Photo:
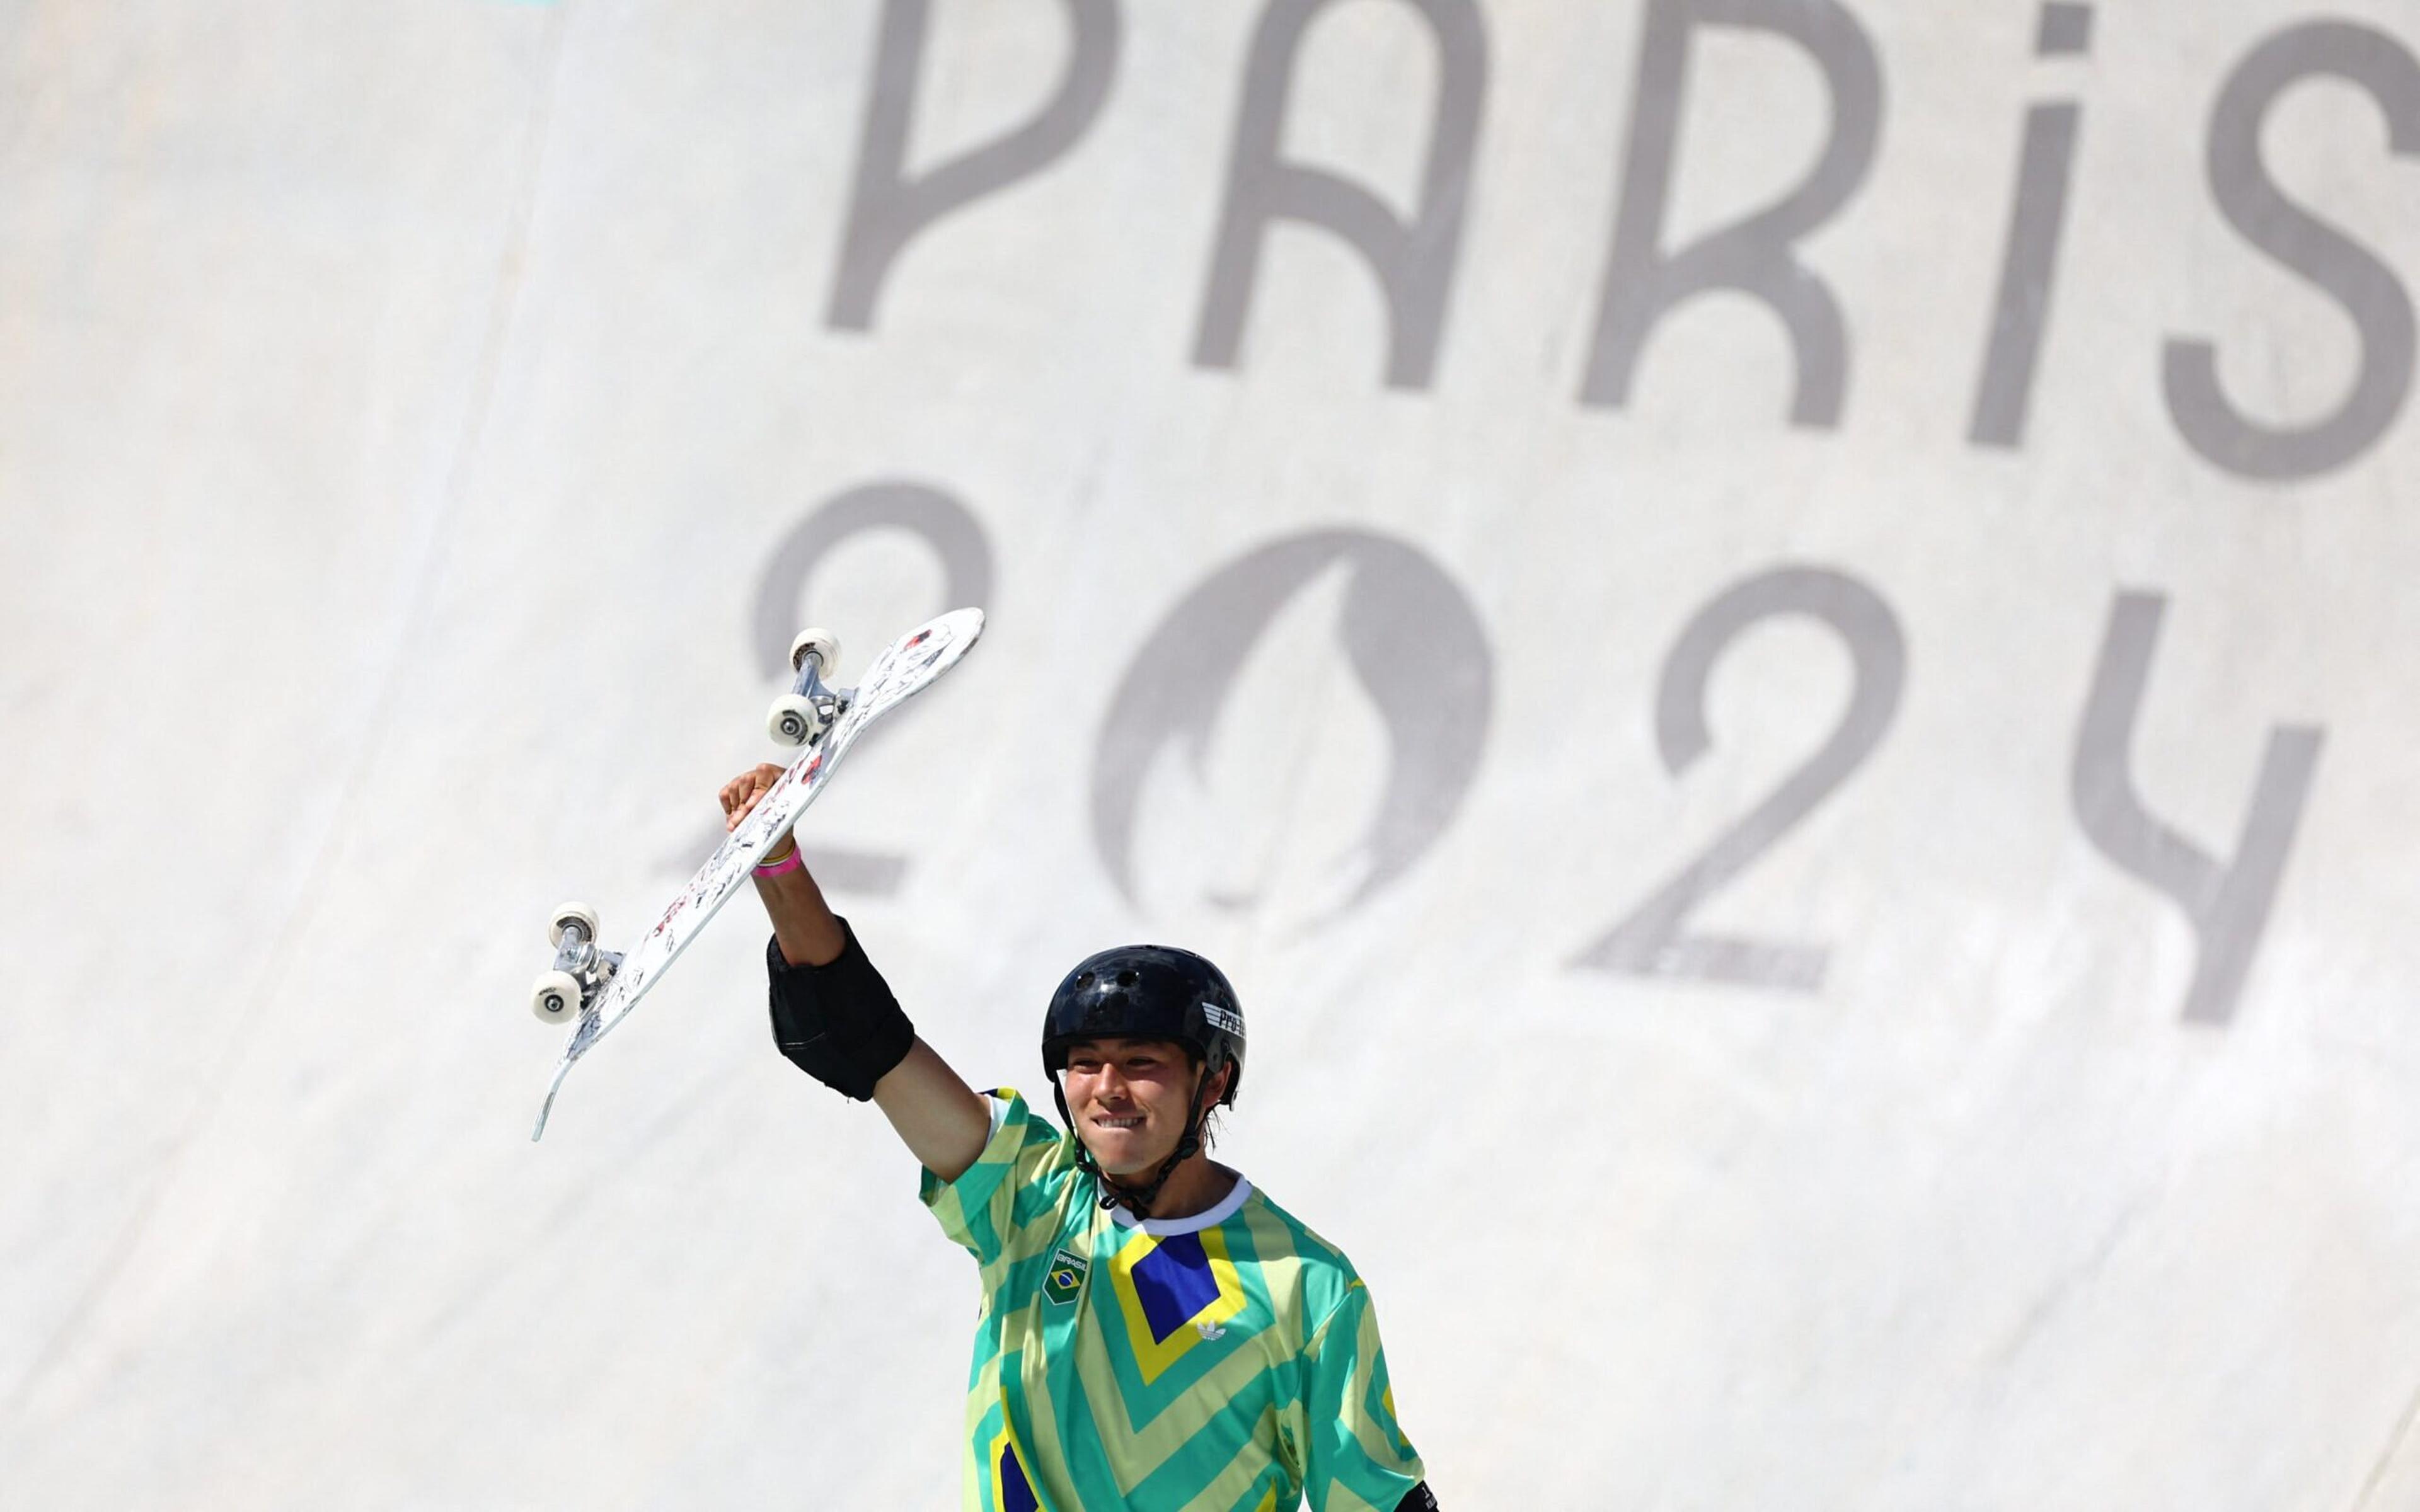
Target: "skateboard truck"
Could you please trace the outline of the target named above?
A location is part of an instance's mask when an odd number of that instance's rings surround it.
[[[852,701],[855,689],[836,689],[824,683],[823,672],[836,670],[840,645],[831,632],[819,628],[803,629],[791,644],[790,660],[796,675],[791,690],[776,699],[768,713],[767,733],[779,743],[795,747],[816,743]]]
[[[598,925],[597,914],[586,906],[576,903],[560,905],[554,912],[548,935],[557,950],[553,968],[540,976],[533,986],[530,1009],[539,1020],[551,1024],[566,1022],[577,1014],[605,988],[623,961],[623,954],[604,950],[596,944]]]

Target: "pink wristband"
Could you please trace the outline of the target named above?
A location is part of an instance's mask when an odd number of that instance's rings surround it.
[[[769,865],[758,865],[752,870],[756,877],[768,878],[777,877],[803,868],[803,860],[793,841],[791,854],[781,862]]]

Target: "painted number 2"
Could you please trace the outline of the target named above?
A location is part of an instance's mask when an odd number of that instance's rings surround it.
[[[1704,710],[1713,667],[1745,631],[1765,619],[1794,614],[1813,617],[1838,634],[1853,656],[1854,687],[1844,713],[1824,745],[1773,793],[1575,960],[1579,966],[1637,975],[1694,979],[1804,992],[1820,990],[1828,962],[1827,947],[1692,933],[1683,929],[1692,911],[1751,865],[1843,783],[1876,748],[1895,716],[1905,680],[1905,638],[1888,606],[1863,582],[1826,569],[1792,565],[1761,574],[1727,590],[1692,618],[1667,658],[1656,697],[1655,729],[1660,759],[1678,778],[1713,748]]]

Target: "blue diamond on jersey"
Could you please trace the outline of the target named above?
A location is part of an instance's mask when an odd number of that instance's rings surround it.
[[[1163,1342],[1190,1324],[1193,1319],[1219,1297],[1218,1282],[1197,1234],[1180,1234],[1160,1238],[1153,1249],[1132,1267],[1131,1277],[1134,1290],[1155,1342]]]
[[[1031,1487],[1013,1446],[1003,1444],[1001,1451],[1000,1464],[1002,1502],[1001,1512],[1040,1512],[1039,1498]]]

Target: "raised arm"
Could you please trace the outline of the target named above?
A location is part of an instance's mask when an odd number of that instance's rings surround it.
[[[990,1105],[915,1033],[843,920],[831,911],[810,872],[797,861],[794,842],[785,839],[766,859],[754,881],[775,932],[768,962],[777,1043],[794,1063],[852,1098],[876,1102],[919,1163],[944,1180],[954,1180],[973,1165],[990,1135]],[[719,794],[728,828],[736,826],[783,770],[768,764],[732,779]]]

